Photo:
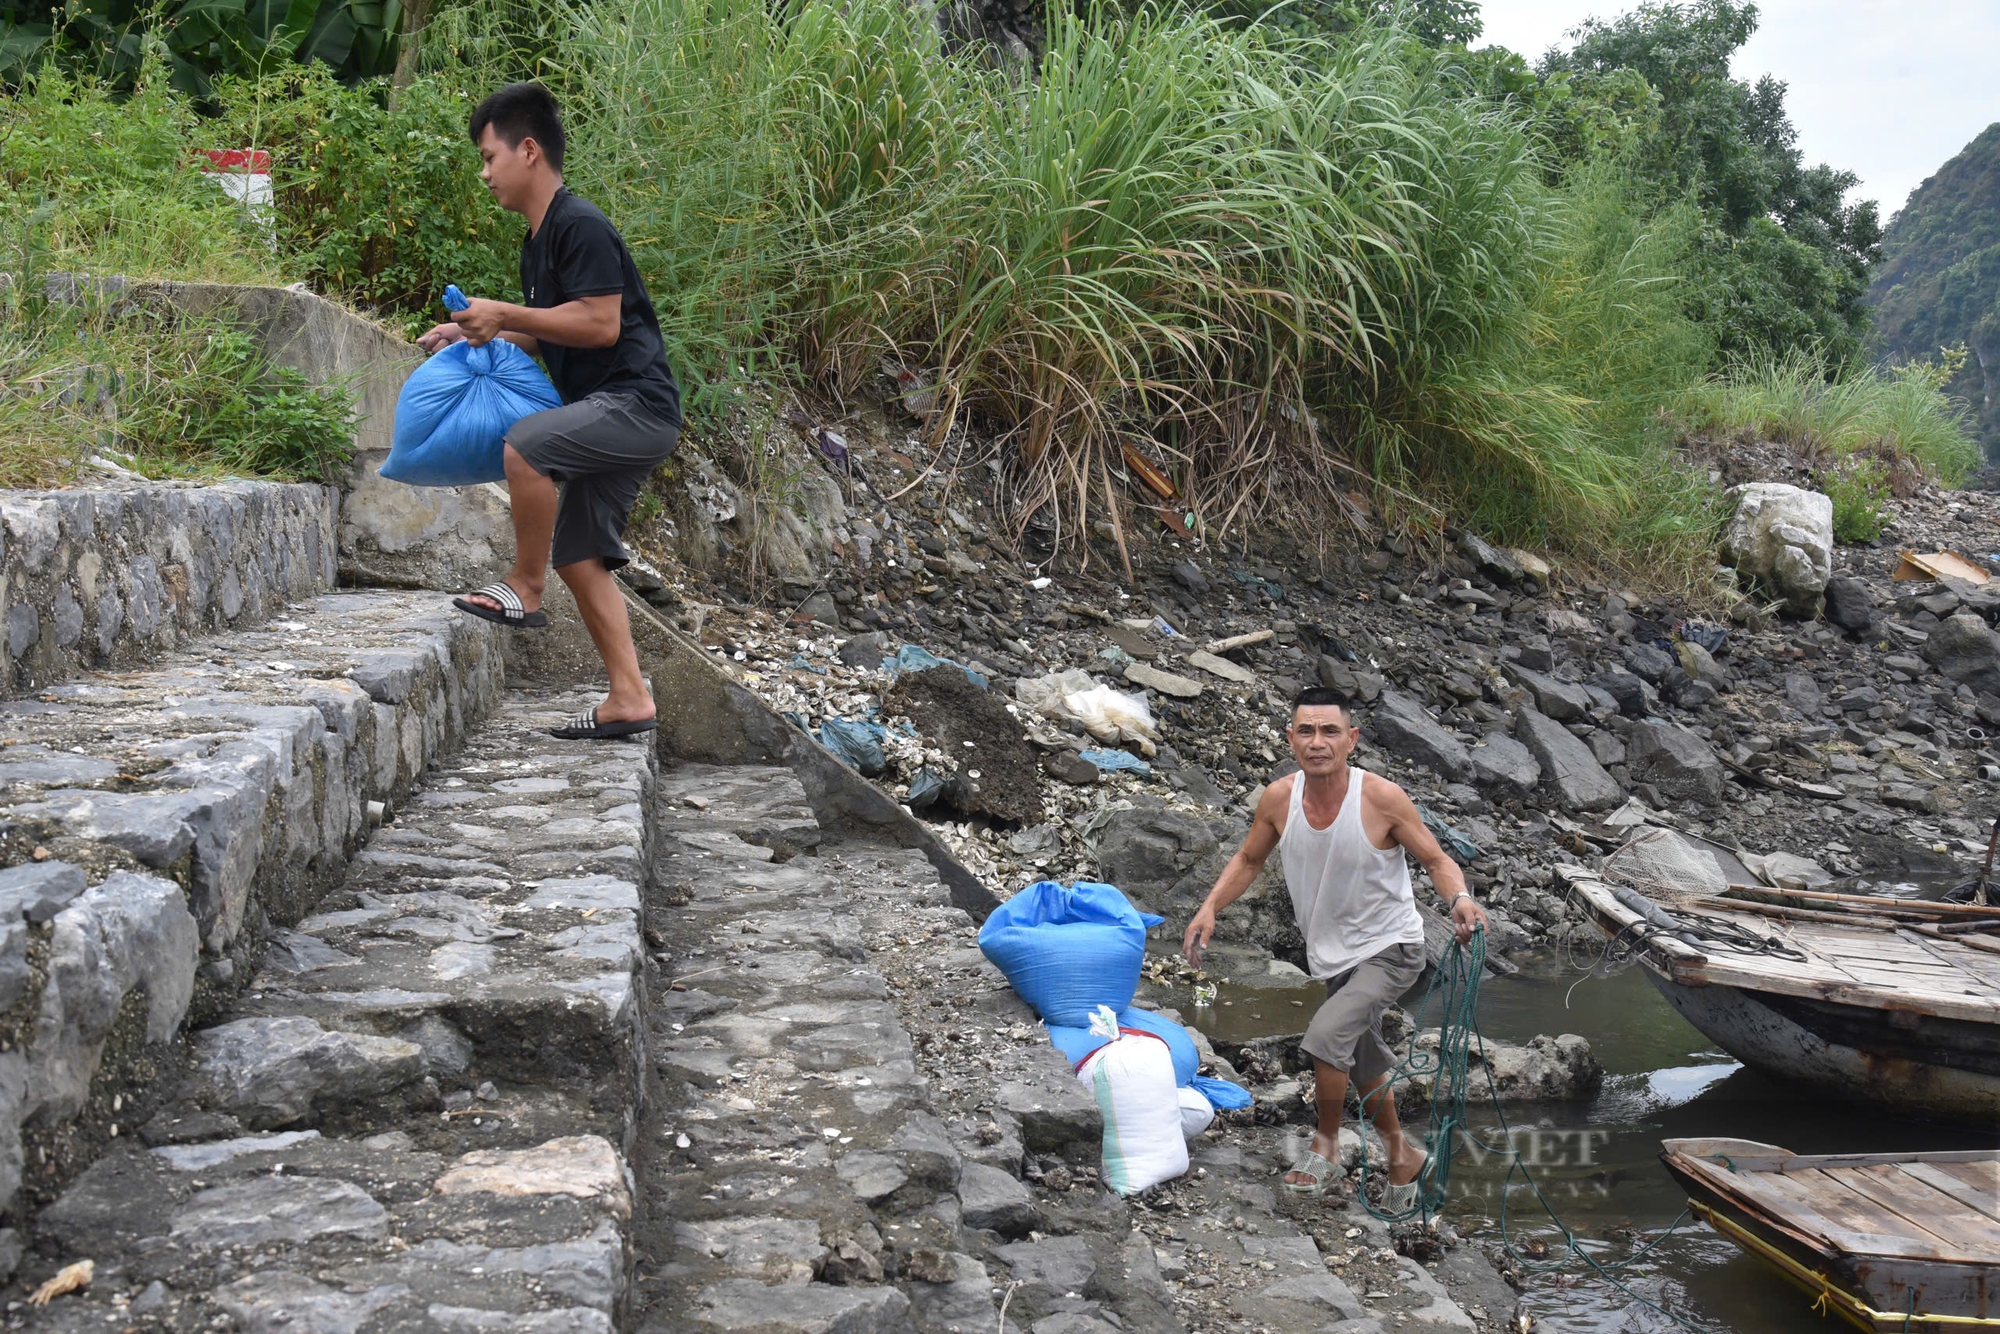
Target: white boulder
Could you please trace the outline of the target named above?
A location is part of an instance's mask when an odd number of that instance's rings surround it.
[[[1806,617],[1815,614],[1830,577],[1833,542],[1832,501],[1827,495],[1780,483],[1749,483],[1732,488],[1726,495],[1734,507],[1721,541],[1721,558],[1743,575],[1780,595],[1789,611]]]

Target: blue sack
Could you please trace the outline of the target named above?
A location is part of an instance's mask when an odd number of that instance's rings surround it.
[[[1221,1110],[1239,1109],[1250,1106],[1254,1100],[1248,1091],[1233,1083],[1218,1078],[1197,1075],[1191,1082],[1190,1087],[1203,1094],[1216,1109]]]
[[[384,478],[418,486],[459,486],[504,480],[503,447],[506,432],[525,415],[561,406],[560,397],[540,367],[520,348],[498,339],[476,348],[462,341],[447,346],[416,369],[401,389],[396,410],[391,452],[379,471]]]
[[[1091,1011],[1103,1004],[1119,1012],[1129,1007],[1138,984],[1147,930],[1163,923],[1164,918],[1138,912],[1114,885],[1079,880],[1071,887],[1044,880],[1024,889],[994,910],[980,930],[981,950],[1047,1024],[1087,1028]]]

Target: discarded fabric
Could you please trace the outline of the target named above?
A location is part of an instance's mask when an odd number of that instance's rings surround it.
[[[1016,991],[1047,1024],[1086,1027],[1095,1008],[1108,1005],[1114,1013],[1129,1007],[1138,984],[1147,931],[1165,919],[1138,911],[1115,886],[1082,880],[1071,886],[1043,880],[1025,888],[994,910],[980,930],[979,944],[986,957],[999,968]]]
[[[1126,751],[1093,748],[1083,750],[1080,757],[1104,772],[1131,772],[1143,775],[1150,775],[1152,771],[1150,764]]]
[[[1698,645],[1711,654],[1719,653],[1729,638],[1729,630],[1725,627],[1701,621],[1684,620],[1676,623],[1673,628],[1674,634],[1681,640]]]
[[[887,758],[881,743],[887,736],[887,730],[879,723],[835,718],[822,720],[819,736],[821,745],[845,764],[864,776],[873,777],[887,768]]]
[[[506,432],[523,416],[562,405],[550,380],[524,351],[503,339],[475,347],[463,341],[449,345],[416,368],[399,393],[390,454],[379,469],[383,478],[418,486],[459,486],[504,480],[503,449]]]
[[[1253,1098],[1249,1091],[1231,1082],[1215,1077],[1196,1075],[1189,1086],[1200,1092],[1219,1110],[1241,1109],[1252,1105]]]

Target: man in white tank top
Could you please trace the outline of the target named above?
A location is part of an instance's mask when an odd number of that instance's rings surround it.
[[[1347,765],[1359,735],[1344,697],[1317,687],[1298,695],[1287,735],[1300,771],[1270,783],[1259,802],[1251,829],[1186,929],[1183,952],[1196,966],[1215,933],[1217,914],[1248,890],[1273,850],[1278,849],[1313,978],[1326,982],[1328,994],[1300,1045],[1313,1057],[1318,1128],[1309,1150],[1283,1179],[1288,1191],[1317,1195],[1338,1177],[1338,1134],[1350,1079],[1391,1155],[1384,1207],[1399,1212],[1412,1208],[1426,1153],[1403,1136],[1387,1081],[1396,1063],[1381,1034],[1381,1016],[1420,976],[1425,965],[1424,930],[1413,895],[1406,853],[1426,867],[1462,943],[1485,925],[1486,915],[1468,892],[1460,869],[1430,833],[1409,796],[1392,781]]]

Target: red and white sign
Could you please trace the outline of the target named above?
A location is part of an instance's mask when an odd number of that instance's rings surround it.
[[[274,203],[271,175],[271,158],[267,150],[241,149],[237,150],[206,150],[208,165],[202,167],[204,174],[215,180],[229,196],[244,204],[260,222],[269,223]]]

